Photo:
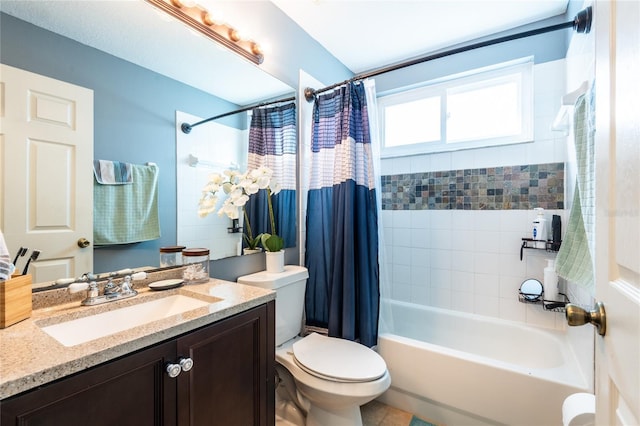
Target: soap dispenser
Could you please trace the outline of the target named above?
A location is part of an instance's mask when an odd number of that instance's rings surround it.
[[[547,265],[544,269],[544,277],[543,281],[544,295],[544,299],[548,301],[558,301],[559,297],[558,288],[558,276],[555,269],[555,259],[547,259]]]

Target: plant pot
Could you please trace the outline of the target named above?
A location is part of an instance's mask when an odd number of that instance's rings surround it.
[[[246,255],[252,254],[259,253],[262,251],[260,248],[252,249],[247,248],[243,248],[243,254]]]
[[[284,271],[284,250],[281,250],[277,252],[271,252],[267,251],[265,252],[266,258],[266,271],[270,273],[280,273]]]

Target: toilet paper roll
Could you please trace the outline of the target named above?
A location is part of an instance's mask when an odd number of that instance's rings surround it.
[[[595,425],[595,395],[588,393],[576,393],[569,396],[564,400],[562,408],[563,424],[565,426],[591,426]]]

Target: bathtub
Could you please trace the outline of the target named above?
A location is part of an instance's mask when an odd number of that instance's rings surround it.
[[[392,378],[391,388],[379,398],[382,402],[448,426],[469,425],[562,425],[561,407],[565,397],[576,392],[592,392],[587,375],[580,371],[579,363],[568,342],[566,332],[536,328],[517,323],[492,318],[395,301],[384,301],[383,309],[390,309],[396,332],[379,334],[378,351],[386,362]]]

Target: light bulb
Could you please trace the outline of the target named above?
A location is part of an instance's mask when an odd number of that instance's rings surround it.
[[[256,42],[252,42],[251,45],[251,50],[254,55],[263,55],[264,53],[261,47]]]
[[[186,8],[191,8],[197,5],[195,0],[170,0],[171,4],[176,7],[179,8],[188,7]]]
[[[208,11],[204,10],[201,14],[201,18],[204,24],[210,26],[214,25],[218,25],[219,26],[224,24],[224,20],[223,20],[221,15],[219,14],[213,15]]]
[[[241,40],[241,36],[238,30],[231,28],[229,30],[229,37],[232,41],[237,42]]]

